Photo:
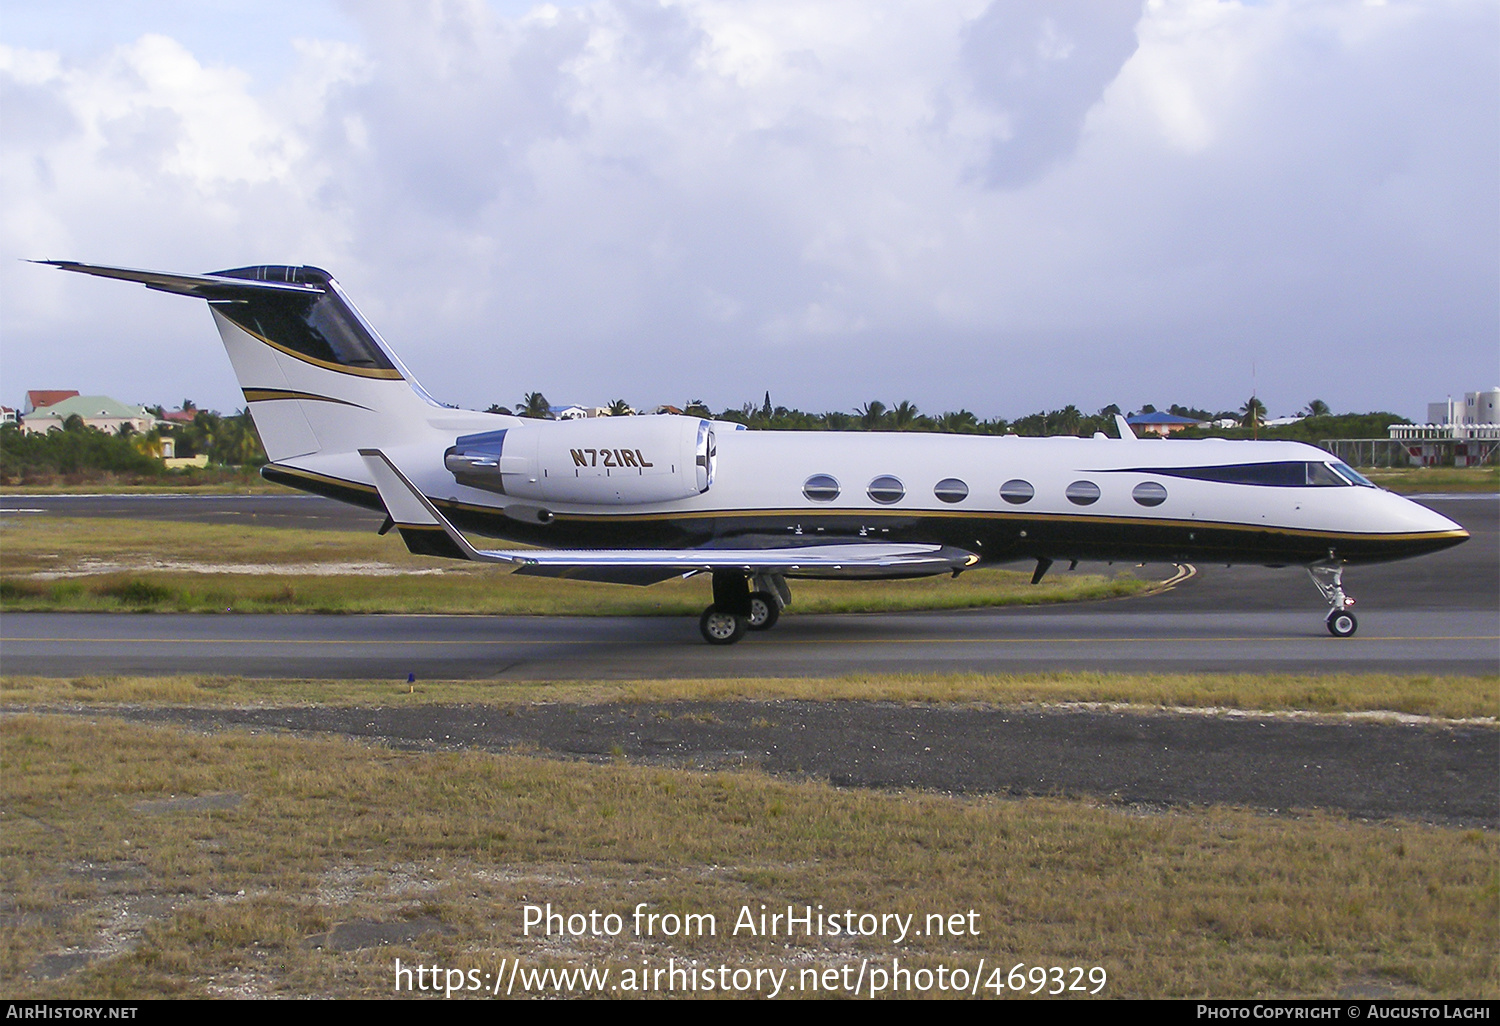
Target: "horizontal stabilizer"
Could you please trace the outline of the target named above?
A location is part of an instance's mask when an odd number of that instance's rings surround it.
[[[377,491],[389,517],[412,553],[468,560],[484,560],[484,554],[476,551],[381,451],[374,449],[360,449],[359,453],[372,475]]]
[[[323,290],[320,286],[302,283],[255,280],[209,274],[194,275],[86,264],[73,261],[32,261],[62,269],[103,277],[138,282],[156,290],[211,300],[230,299],[247,294],[269,292],[321,295]]]

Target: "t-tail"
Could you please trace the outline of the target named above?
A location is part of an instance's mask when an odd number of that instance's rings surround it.
[[[39,261],[67,270],[141,283],[156,290],[206,299],[268,456],[273,464],[319,454],[356,453],[361,446],[396,447],[402,440],[402,425],[430,415],[438,405],[415,381],[326,271],[310,266],[260,265],[192,275],[100,266],[67,261]]]

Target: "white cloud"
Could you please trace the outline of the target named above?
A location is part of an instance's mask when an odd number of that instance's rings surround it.
[[[1339,405],[1409,409],[1493,374],[1497,341],[1497,9],[1485,0],[1243,3],[1188,0],[896,4],[618,0],[516,12],[477,2],[434,0],[420,5],[351,5],[354,30],[341,40],[295,40],[296,67],[268,85],[158,34],[141,34],[99,54],[0,48],[4,100],[0,256],[51,256],[195,270],[254,262],[306,261],[331,268],[436,395],[481,406],[539,387],[555,398],[739,402],[771,388],[777,403],[847,407],[873,397],[1015,415],[1048,404],[1239,403],[1255,358],[1263,392],[1295,409],[1316,394]],[[87,366],[138,379],[134,399],[163,379],[119,363],[120,344],[91,337],[113,317],[127,338],[147,347],[171,300],[100,282],[69,282],[13,260],[3,263],[6,385],[19,392],[50,371],[24,340],[51,339],[91,353]],[[207,318],[194,310],[172,350],[208,349]],[[1412,347],[1441,341],[1443,358],[1411,366]],[[170,394],[192,387],[167,371]],[[232,397],[224,367],[212,377]]]

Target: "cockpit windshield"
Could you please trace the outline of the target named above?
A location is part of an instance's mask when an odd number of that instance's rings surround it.
[[[1339,460],[1329,464],[1333,471],[1351,483],[1358,486],[1374,488],[1379,487],[1346,464]]]
[[[1373,483],[1340,461],[1286,461],[1179,467],[1131,467],[1125,472],[1167,476],[1220,483],[1280,487],[1347,487],[1351,486],[1376,487]]]

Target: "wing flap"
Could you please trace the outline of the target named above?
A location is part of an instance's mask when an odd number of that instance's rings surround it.
[[[517,550],[505,553],[508,558],[521,564],[518,573],[542,576],[577,576],[573,570],[627,570],[664,572],[662,577],[723,570],[739,570],[748,574],[775,573],[792,576],[841,577],[884,577],[936,575],[964,569],[979,561],[977,556],[964,550],[932,544],[874,543],[849,542],[748,549],[624,550]]]

